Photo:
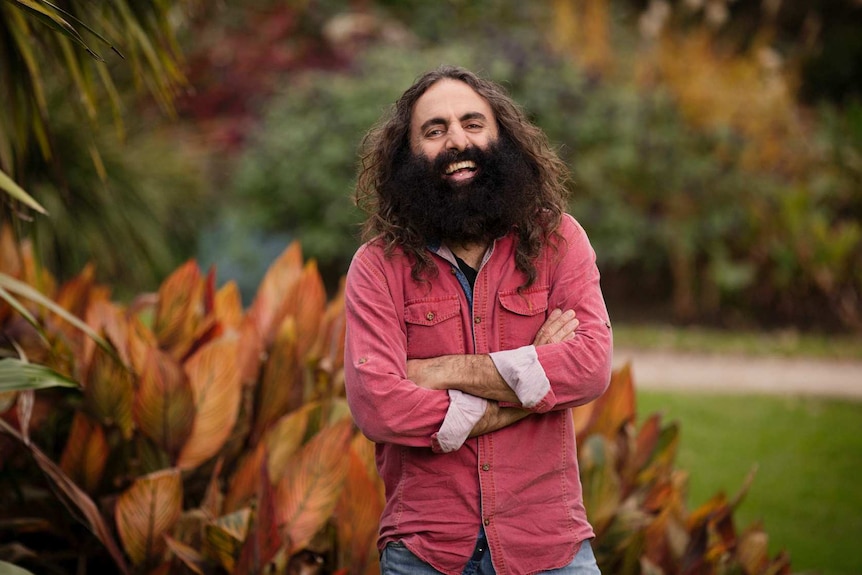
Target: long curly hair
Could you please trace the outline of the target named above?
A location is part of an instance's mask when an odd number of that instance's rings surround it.
[[[531,195],[529,207],[514,227],[518,237],[516,252],[516,267],[528,277],[523,287],[527,287],[535,281],[536,274],[535,261],[544,245],[555,232],[567,205],[568,191],[568,168],[550,146],[545,134],[528,120],[524,112],[499,85],[460,67],[442,66],[423,75],[401,96],[387,114],[365,135],[360,148],[360,163],[354,197],[357,206],[367,214],[362,230],[362,241],[380,241],[388,257],[399,247],[410,259],[412,268],[411,275],[417,281],[422,281],[425,274],[437,273],[427,248],[427,240],[395,208],[392,187],[387,185],[393,175],[397,161],[409,154],[412,113],[415,103],[433,84],[445,79],[457,80],[465,83],[489,103],[496,119],[500,138],[509,138],[523,153],[531,172],[537,175],[539,181]]]

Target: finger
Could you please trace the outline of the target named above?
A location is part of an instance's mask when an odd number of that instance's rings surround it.
[[[574,310],[568,310],[564,312],[559,309],[554,309],[539,330],[534,340],[534,345],[541,345],[558,342],[569,333],[574,331],[577,326],[577,322]]]
[[[547,339],[551,342],[557,342],[566,340],[573,337],[579,325],[579,320],[573,317],[560,326],[554,333],[550,334]]]
[[[571,329],[571,323],[575,318],[575,312],[572,310],[568,310],[553,319],[549,318],[546,322],[544,331],[547,338],[558,340],[562,335],[562,334]]]
[[[559,318],[562,314],[562,310],[556,308],[550,312],[549,316],[539,329],[534,338],[533,345],[542,345],[547,343],[548,334],[552,332],[551,324]]]

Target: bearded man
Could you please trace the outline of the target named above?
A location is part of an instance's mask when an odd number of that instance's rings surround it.
[[[345,373],[347,398],[357,426],[376,444],[376,462],[387,492],[378,540],[382,574],[598,574],[590,543],[594,536],[583,505],[571,408],[599,397],[610,381],[612,337],[594,252],[582,227],[565,211],[567,170],[541,133],[498,85],[461,68],[443,67],[421,76],[365,139],[354,199],[368,214],[364,229],[366,243],[356,252],[347,275]]]

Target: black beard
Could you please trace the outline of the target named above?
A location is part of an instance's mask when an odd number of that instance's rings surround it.
[[[484,150],[472,146],[457,154],[443,153],[432,161],[408,151],[401,154],[387,189],[394,209],[404,224],[420,233],[428,241],[446,241],[455,244],[487,243],[506,234],[525,218],[530,218],[529,209],[537,179],[525,156],[509,138],[500,137]],[[444,176],[445,167],[452,163],[467,160],[474,161],[478,171],[470,181],[450,183]]]

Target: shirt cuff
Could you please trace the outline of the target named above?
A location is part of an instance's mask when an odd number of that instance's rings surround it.
[[[466,440],[475,425],[484,414],[488,403],[486,399],[471,395],[458,390],[448,390],[450,402],[448,410],[440,429],[432,437],[432,450],[436,453],[446,453],[454,451],[460,448]]]
[[[530,345],[515,349],[495,352],[489,354],[497,369],[504,380],[513,390],[524,408],[531,409],[537,407],[550,391],[550,382],[542,366],[539,361],[535,346]]]

